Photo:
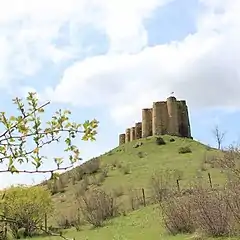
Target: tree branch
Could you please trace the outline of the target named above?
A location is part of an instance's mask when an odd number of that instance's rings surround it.
[[[35,109],[31,112],[22,118],[22,119],[12,126],[11,126],[10,130],[15,128],[16,126],[17,128],[17,125],[30,116],[35,112],[43,108],[49,104],[50,104],[50,101],[42,105],[36,109]],[[0,138],[6,135],[9,131],[9,129],[8,129],[0,135]]]

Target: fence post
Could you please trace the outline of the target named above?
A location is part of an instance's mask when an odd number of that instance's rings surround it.
[[[144,188],[142,188],[142,192],[143,200],[144,207],[146,207],[146,201],[145,196],[145,192]]]
[[[212,181],[210,173],[208,171],[208,176],[209,182],[211,189],[213,188],[212,183]]]
[[[180,193],[180,186],[179,179],[176,180],[177,184],[177,188],[179,193]]]
[[[48,230],[47,215],[47,213],[45,213],[44,222],[45,231],[47,232]]]

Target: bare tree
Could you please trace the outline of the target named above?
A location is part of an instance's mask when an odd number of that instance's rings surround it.
[[[216,125],[212,132],[216,140],[218,147],[218,149],[221,149],[223,140],[224,140],[226,133],[226,131],[222,131],[220,130],[218,125]]]

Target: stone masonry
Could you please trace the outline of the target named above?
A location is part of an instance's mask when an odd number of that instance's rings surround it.
[[[142,122],[138,122],[132,127],[126,129],[125,134],[119,134],[119,146],[125,143],[130,142],[136,139],[145,138],[151,136],[168,134],[169,135],[183,137],[191,138],[191,134],[190,123],[189,119],[188,108],[185,100],[177,101],[175,97],[171,96],[166,101],[154,102],[152,108],[146,108],[142,109]]]

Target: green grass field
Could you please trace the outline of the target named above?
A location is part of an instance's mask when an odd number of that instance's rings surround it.
[[[203,163],[206,158],[218,154],[217,150],[212,149],[200,143],[193,140],[174,137],[175,141],[170,143],[170,136],[163,136],[167,145],[156,145],[156,138],[152,137],[147,139],[135,141],[116,148],[99,157],[101,161],[101,168],[108,168],[108,175],[100,187],[93,183],[99,174],[97,173],[89,178],[91,188],[103,188],[104,190],[111,191],[117,190],[122,192],[118,198],[119,203],[123,209],[130,209],[129,193],[129,189],[134,189],[141,194],[141,189],[144,188],[146,193],[146,199],[151,198],[151,189],[150,180],[153,174],[163,170],[178,170],[182,175],[182,179],[180,182],[180,189],[187,188],[192,181],[196,180],[196,176],[201,177],[206,184],[209,184],[208,173],[210,173],[212,178],[213,184],[219,184],[223,183],[225,179],[224,174],[220,172],[220,169],[215,168],[208,164],[205,164],[203,169]],[[161,239],[172,240],[191,239],[190,235],[169,236],[163,228],[159,210],[157,205],[150,205],[146,207],[141,207],[137,210],[133,211],[129,211],[123,216],[118,217],[107,222],[103,227],[95,229],[88,225],[81,226],[81,231],[70,230],[66,232],[66,236],[73,237],[77,239],[105,239],[103,240],[122,239],[136,240],[145,239]],[[49,220],[53,225],[56,224],[57,219],[60,215],[65,216],[69,215],[74,209],[75,193],[82,183],[82,181],[72,183],[70,179],[64,193],[58,193],[53,196],[55,202],[56,210],[54,217]],[[193,152],[180,155],[178,151],[180,147],[185,147],[188,145]],[[35,238],[38,239],[60,239],[57,237]],[[70,178],[71,171],[63,176]],[[133,147],[140,142],[143,144],[138,147]]]
[[[161,220],[157,206],[149,206],[132,212],[128,215],[119,217],[107,222],[105,226],[97,229],[93,229],[88,226],[84,227],[79,232],[72,230],[67,231],[64,236],[71,238],[75,237],[78,240],[97,240],[101,239],[112,240],[143,240],[147,239],[158,240],[176,240],[195,239],[190,235],[181,235],[171,236],[166,233],[161,224]],[[46,237],[42,238],[34,238],[37,240],[54,240],[61,239],[58,237]],[[233,240],[237,240],[239,238],[218,238],[218,240],[224,239],[225,240],[229,239]]]

